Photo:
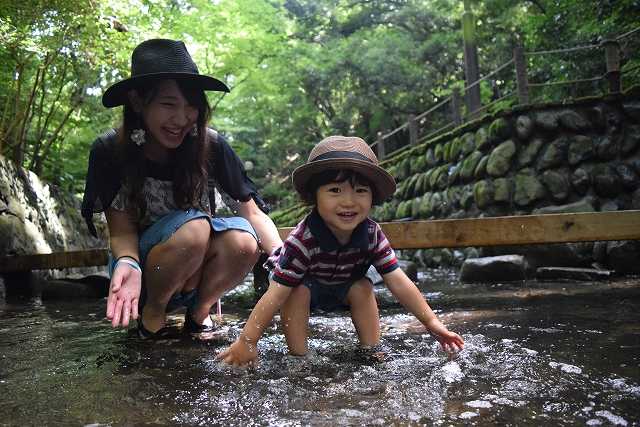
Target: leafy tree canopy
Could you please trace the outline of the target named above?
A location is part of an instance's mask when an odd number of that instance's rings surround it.
[[[465,9],[463,0],[137,0],[126,2],[115,0],[39,0],[24,2],[0,0],[0,109],[0,151],[49,180],[77,192],[82,191],[89,145],[98,133],[117,123],[119,112],[102,108],[100,94],[112,83],[128,76],[130,52],[139,42],[155,36],[184,40],[202,72],[221,78],[233,89],[229,95],[212,94],[209,101],[215,108],[212,125],[225,133],[241,156],[255,165],[251,174],[271,203],[282,206],[295,200],[287,175],[303,161],[313,144],[326,135],[339,133],[360,135],[372,143],[380,132],[387,132],[405,123],[410,114],[418,115],[450,95],[453,88],[464,87],[464,54],[461,22]],[[473,13],[480,74],[485,75],[511,59],[514,47],[521,44],[526,51],[552,50],[597,43],[605,37],[627,33],[640,25],[640,0],[466,0]],[[531,57],[529,65],[532,81],[567,80],[603,74],[603,52],[597,50]],[[640,81],[637,69],[640,31],[623,42],[624,85]],[[513,67],[509,67],[481,86],[483,102],[514,89]],[[599,88],[583,85],[561,95],[578,95]]]

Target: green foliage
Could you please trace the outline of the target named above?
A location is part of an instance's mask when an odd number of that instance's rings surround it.
[[[119,110],[105,110],[99,99],[106,86],[129,75],[129,56],[135,44],[152,37],[183,38],[202,72],[224,79],[232,89],[230,95],[210,94],[210,103],[215,107],[212,125],[224,133],[244,160],[250,160],[255,167],[249,172],[270,204],[280,210],[297,202],[289,177],[292,170],[303,162],[312,146],[328,134],[357,134],[370,142],[406,122],[410,114],[418,115],[465,87],[461,23],[464,2],[455,0],[138,0],[129,3],[116,0],[60,0],[21,2],[0,0],[0,138],[0,152],[52,181],[76,192],[82,192],[88,149],[95,136],[117,122]],[[511,59],[514,47],[522,44],[527,52],[594,44],[611,34],[620,35],[639,26],[640,1],[560,0],[471,0],[475,21],[480,75],[486,75]],[[604,55],[601,48],[581,51],[527,57],[531,83],[589,78],[603,74]],[[481,83],[481,99],[490,114],[516,103],[513,65]],[[640,83],[640,31],[622,41],[623,86]],[[584,84],[532,90],[532,98],[543,101],[602,92],[603,84]],[[451,120],[447,103],[420,125],[423,132],[446,125]],[[406,143],[408,132],[397,132],[389,143],[391,147]]]

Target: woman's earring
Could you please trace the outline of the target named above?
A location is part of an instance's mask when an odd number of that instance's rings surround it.
[[[145,144],[146,142],[145,134],[145,130],[143,129],[138,129],[140,128],[132,130],[130,138],[139,147]]]
[[[190,129],[189,135],[193,137],[197,137],[198,135],[198,130],[197,125],[194,124],[191,130]]]

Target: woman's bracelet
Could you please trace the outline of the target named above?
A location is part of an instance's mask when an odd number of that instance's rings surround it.
[[[142,272],[142,270],[138,261],[138,260],[131,256],[127,255],[117,258],[115,265],[116,265],[120,263],[124,263],[130,266],[134,269],[140,272]]]

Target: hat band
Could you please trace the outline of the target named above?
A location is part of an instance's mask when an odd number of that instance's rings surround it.
[[[359,153],[348,151],[329,151],[331,152],[324,153],[316,157],[309,162],[321,161],[319,160],[338,159],[352,159],[363,160],[373,164],[376,164],[371,159]]]

